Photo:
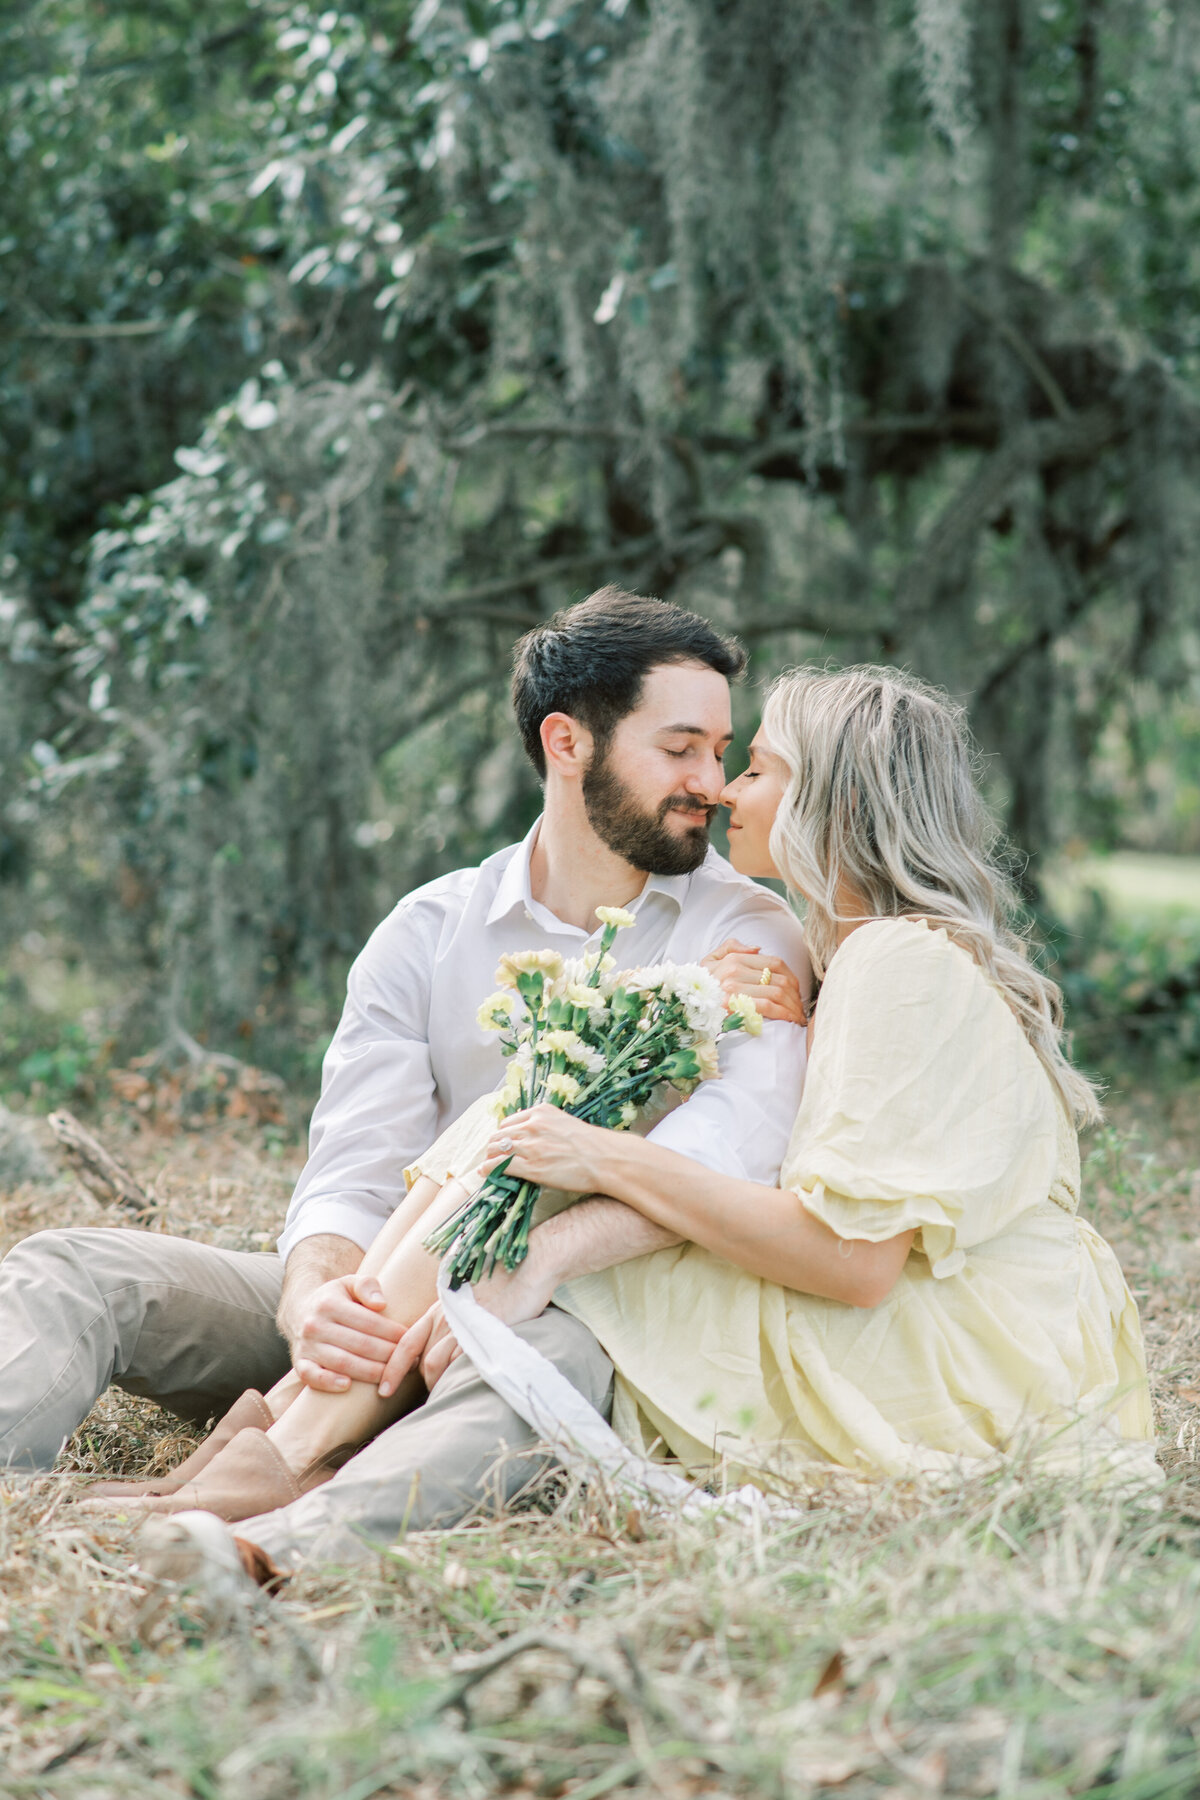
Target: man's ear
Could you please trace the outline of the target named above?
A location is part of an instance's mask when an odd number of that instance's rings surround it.
[[[566,780],[579,780],[589,767],[593,755],[594,740],[590,730],[568,714],[559,712],[548,715],[541,722],[540,735],[548,769]]]

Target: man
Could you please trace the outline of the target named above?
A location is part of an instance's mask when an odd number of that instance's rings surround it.
[[[545,811],[523,843],[411,893],[376,931],[351,971],[343,1019],[327,1056],[306,1164],[275,1257],[249,1256],[146,1233],[102,1231],[43,1232],[17,1246],[0,1269],[0,1461],[45,1468],[111,1380],[195,1418],[252,1387],[268,1390],[288,1369],[324,1392],[379,1379],[401,1329],[383,1316],[379,1285],[355,1274],[364,1250],[404,1193],[403,1171],[446,1123],[501,1078],[499,1051],[474,1017],[502,952],[546,946],[579,955],[598,940],[597,904],[628,906],[638,922],[616,940],[624,966],[697,958],[735,936],[808,974],[799,926],[777,897],[736,875],[707,845],[731,734],[728,680],[742,671],[743,654],[694,614],[608,588],[528,634],[517,649],[512,695],[524,743],[545,783]],[[487,1471],[506,1448],[505,1492],[527,1479],[533,1435],[461,1359],[446,1370],[454,1346],[434,1326],[424,1364],[430,1399],[380,1435],[323,1487],[255,1524],[254,1540],[285,1563],[309,1556],[348,1557],[402,1529],[460,1517],[480,1496]],[[657,1249],[669,1238],[624,1205],[595,1198],[535,1231],[527,1264],[483,1298],[603,1409],[612,1372],[599,1346],[580,1324],[548,1303],[559,1281]],[[724,1050],[722,1075],[655,1127],[655,1137],[734,1177],[775,1180],[803,1081],[803,1034],[782,1022]]]

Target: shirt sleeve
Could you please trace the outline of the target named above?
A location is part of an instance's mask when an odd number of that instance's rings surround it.
[[[437,921],[427,906],[402,904],[378,926],[351,969],[343,1015],[323,1063],[321,1096],[311,1120],[308,1159],[292,1197],[277,1249],[285,1259],[303,1238],[326,1233],[348,1238],[365,1250],[406,1192],[404,1171],[437,1135],[437,1102],[428,1039],[428,1013]]]
[[[648,1138],[719,1173],[768,1185],[776,1185],[802,1096],[806,1063],[806,1035],[801,1028],[781,1021],[767,1021],[759,1039],[737,1034],[721,1045],[720,1078],[702,1082],[689,1100],[655,1125]],[[765,955],[780,956],[799,972],[809,966],[801,926],[793,914],[764,891],[763,904],[755,909],[740,898],[737,912],[715,926],[711,949],[730,936],[758,944]]]

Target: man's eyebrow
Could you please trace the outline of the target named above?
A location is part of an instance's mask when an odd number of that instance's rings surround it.
[[[694,737],[707,738],[711,735],[707,729],[696,725],[681,723],[677,723],[660,727],[659,735],[685,735]],[[717,741],[731,742],[733,732],[721,733]]]

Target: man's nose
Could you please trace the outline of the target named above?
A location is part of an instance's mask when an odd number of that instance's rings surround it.
[[[715,804],[724,784],[724,770],[719,760],[714,757],[711,763],[706,763],[690,771],[685,785],[686,791],[704,798],[707,804]]]

